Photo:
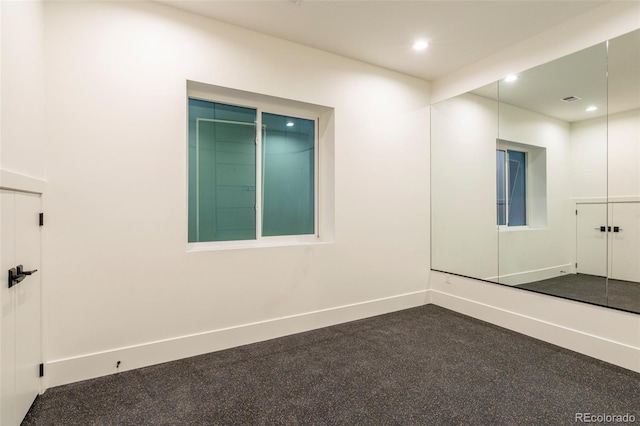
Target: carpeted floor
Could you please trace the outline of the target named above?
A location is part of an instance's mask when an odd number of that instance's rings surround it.
[[[584,274],[569,274],[564,276],[518,285],[517,287],[543,293],[615,308],[633,312],[640,313],[640,283],[610,279]]]
[[[640,425],[640,374],[636,373],[431,305],[421,307],[187,359],[50,389],[36,400],[25,420],[24,425],[350,425],[442,425],[459,424],[482,425],[509,424],[574,425],[576,413],[623,415],[630,412]]]

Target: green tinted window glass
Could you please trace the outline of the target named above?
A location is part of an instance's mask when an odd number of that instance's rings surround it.
[[[255,210],[256,190],[256,110],[189,98],[189,193],[188,242],[247,240],[256,238],[256,214]]]
[[[266,113],[262,113],[262,232],[263,236],[273,236],[315,234],[314,218],[315,204],[315,122],[311,120]]]

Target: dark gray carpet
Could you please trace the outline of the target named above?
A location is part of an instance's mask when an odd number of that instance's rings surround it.
[[[633,312],[640,313],[640,283],[616,280],[584,274],[569,274],[553,278],[519,285],[517,287],[542,293],[619,309]]]
[[[325,425],[416,425],[575,424],[575,413],[621,414],[632,413],[640,425],[640,375],[630,371],[431,305],[421,307],[187,359],[50,389],[36,400],[25,420],[24,425]]]

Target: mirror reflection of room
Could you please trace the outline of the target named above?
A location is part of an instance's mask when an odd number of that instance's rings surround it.
[[[432,106],[432,180],[438,184],[432,186],[432,269],[561,297],[633,312],[640,312],[640,30],[505,78],[495,83]]]

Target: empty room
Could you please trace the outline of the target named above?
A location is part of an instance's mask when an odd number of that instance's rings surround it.
[[[0,5],[0,254],[2,285],[0,292],[0,425],[489,424],[640,424],[640,1],[333,1],[311,0],[221,1],[119,1],[1,0]]]

